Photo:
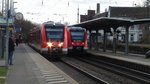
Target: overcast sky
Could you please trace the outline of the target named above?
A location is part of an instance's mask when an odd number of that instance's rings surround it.
[[[107,7],[107,10],[109,6],[135,6],[132,4],[141,4],[143,0],[14,0],[14,1],[18,2],[14,4],[14,6],[16,9],[17,7],[16,12],[22,12],[24,16],[24,18],[32,21],[38,23],[42,23],[49,20],[60,22],[69,22],[71,24],[75,24],[77,21],[77,9],[79,6],[79,14],[87,14],[87,9],[96,10],[96,4],[99,3],[100,3],[100,12],[104,12]]]

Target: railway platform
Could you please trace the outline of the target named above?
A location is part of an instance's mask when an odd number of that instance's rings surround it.
[[[101,50],[88,50],[87,52],[94,55],[103,56],[110,58],[121,60],[134,63],[143,65],[150,66],[150,58],[147,58],[146,60],[145,55],[137,54],[130,53],[127,55],[126,56],[124,52],[120,52],[118,51],[115,53],[113,53],[113,51],[106,50],[108,51],[104,52]]]
[[[6,84],[78,84],[78,83],[62,71],[50,62],[46,60],[46,59],[36,52],[26,45],[24,44],[19,44],[19,46],[15,48],[14,57],[13,65],[10,65],[9,67],[8,74],[6,80]]]

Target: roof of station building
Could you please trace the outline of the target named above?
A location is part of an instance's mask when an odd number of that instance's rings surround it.
[[[122,26],[129,26],[133,25],[138,24],[150,23],[150,18],[144,19],[136,19],[132,20],[134,19],[122,18],[108,17],[101,17],[99,18],[98,18],[82,22],[81,23],[72,25],[73,26],[79,26],[87,29],[88,30],[92,30],[103,29],[107,28],[105,29],[110,28],[114,28]]]

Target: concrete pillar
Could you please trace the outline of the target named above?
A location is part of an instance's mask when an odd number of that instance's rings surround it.
[[[98,30],[96,30],[96,43],[95,50],[98,50],[99,49],[98,42]]]
[[[116,46],[117,34],[116,29],[118,28],[113,28],[114,32],[113,33],[113,52],[116,53]]]
[[[125,35],[125,55],[129,55],[128,54],[129,49],[128,51],[129,47],[128,49],[129,42],[128,44],[129,36],[129,26],[124,27],[126,28]]]
[[[103,46],[103,52],[106,52],[106,29],[104,29],[104,33]]]
[[[91,30],[89,30],[89,50],[93,49],[92,48],[92,41],[91,34]]]

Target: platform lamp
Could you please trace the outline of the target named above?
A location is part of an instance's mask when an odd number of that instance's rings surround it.
[[[7,22],[6,29],[6,35],[5,42],[6,40],[5,44],[6,42],[5,47],[5,62],[7,68],[8,66],[8,49],[9,35],[9,29],[8,31],[9,27],[9,18],[10,16],[9,11],[10,13],[9,6],[9,0],[5,0],[7,1],[6,4],[6,24]]]

